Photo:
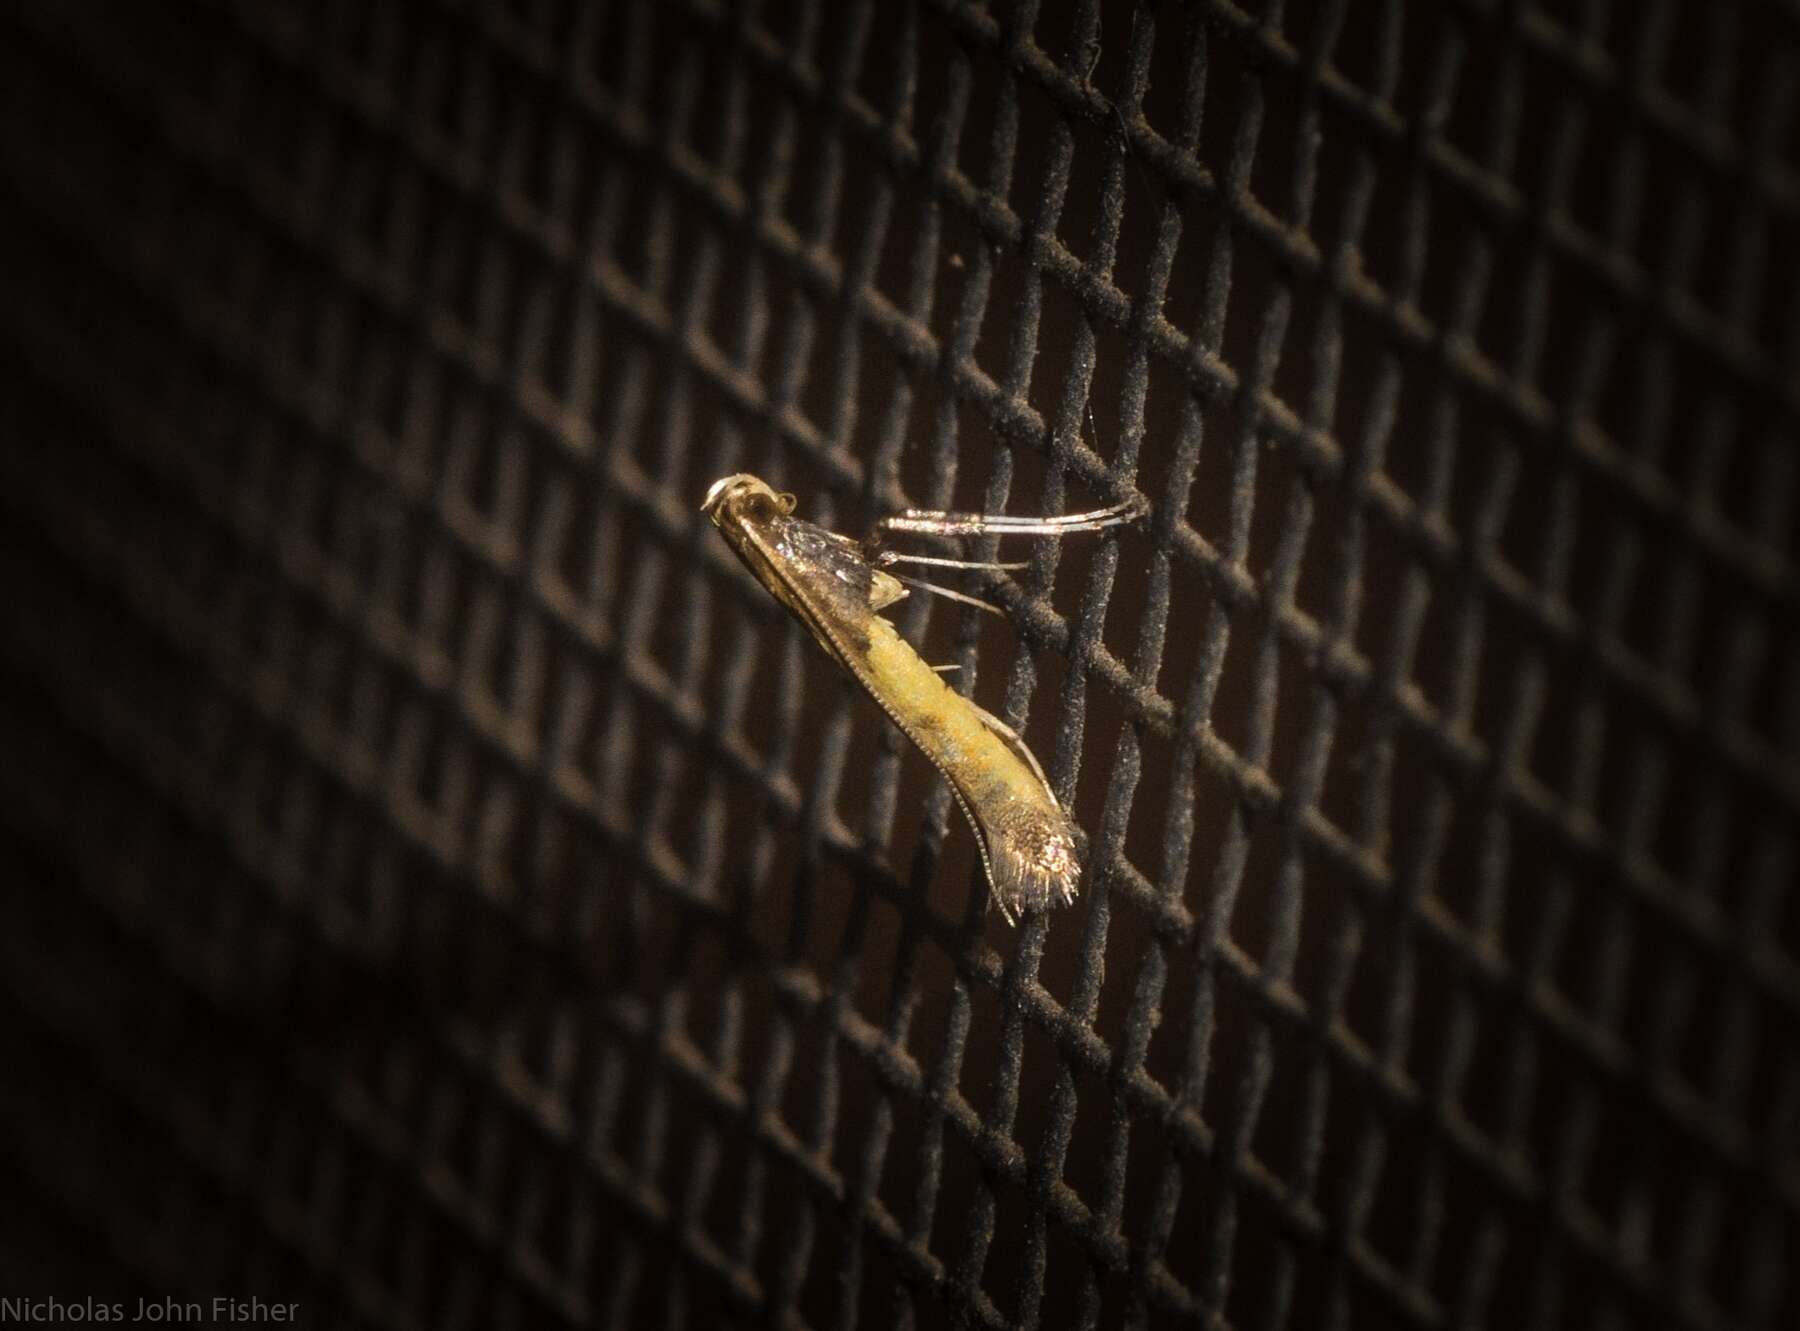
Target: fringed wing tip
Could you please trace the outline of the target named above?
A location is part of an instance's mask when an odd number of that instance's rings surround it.
[[[996,903],[1009,921],[1018,921],[1024,914],[1074,902],[1080,877],[1080,864],[1072,828],[1059,810],[1015,806],[985,829],[991,880]]]

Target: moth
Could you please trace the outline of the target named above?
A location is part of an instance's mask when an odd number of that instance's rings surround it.
[[[979,570],[1025,568],[1024,563],[993,563],[897,553],[882,546],[891,535],[1056,537],[1129,523],[1148,510],[1140,498],[1084,513],[1042,518],[915,510],[885,517],[861,543],[795,517],[796,500],[752,475],[739,472],[712,484],[701,507],[756,579],[806,627],[824,651],[845,669],[946,779],[975,834],[993,900],[1010,924],[1027,912],[1074,901],[1081,869],[1073,825],[1029,748],[1009,726],[948,686],[880,613],[918,588],[1000,614],[986,601],[891,571],[898,563]]]

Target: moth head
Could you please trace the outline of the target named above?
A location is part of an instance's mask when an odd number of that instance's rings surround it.
[[[760,478],[747,473],[737,473],[716,480],[706,494],[701,511],[709,516],[715,524],[723,528],[729,520],[743,514],[758,516],[759,508],[770,514],[790,515],[797,503],[792,494],[776,492]]]

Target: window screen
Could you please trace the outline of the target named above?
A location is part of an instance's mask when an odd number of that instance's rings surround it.
[[[1800,687],[1800,375],[1800,19],[1791,6],[1585,0],[1058,3],[950,0],[64,5],[21,0],[0,12],[0,510],[7,583],[0,663],[7,888],[0,902],[0,1289],[21,1321],[87,1301],[228,1323],[221,1295],[319,1327],[1776,1327],[1800,1321],[1791,1270],[1800,1213]],[[1013,929],[990,908],[973,841],[937,775],[735,561],[697,509],[712,480],[741,470],[795,493],[802,515],[854,536],[903,505],[1047,514],[1143,496],[1150,516],[1125,529],[999,549],[1026,568],[951,578],[1002,616],[915,593],[891,613],[931,663],[1024,736],[1085,836],[1080,899]]]

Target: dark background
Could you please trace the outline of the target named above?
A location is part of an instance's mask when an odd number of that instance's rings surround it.
[[[1789,4],[1376,0],[1366,3],[395,3],[88,6],[14,0],[0,8],[0,851],[0,1295],[298,1299],[305,1326],[1789,1327],[1800,1321],[1800,824],[1800,455],[1800,18]],[[1015,931],[998,918],[943,785],[742,571],[696,510],[712,479],[740,469],[796,492],[805,515],[852,533],[903,502],[1050,512],[1145,494],[1147,522],[1043,551],[1016,577],[976,579],[1010,623],[914,596],[895,618],[985,704],[1022,727],[1089,839],[1082,898]]]

